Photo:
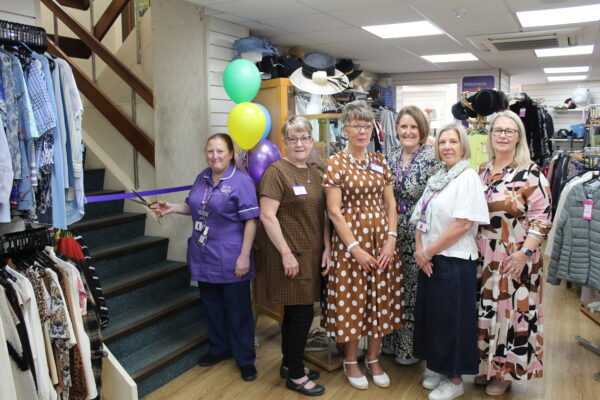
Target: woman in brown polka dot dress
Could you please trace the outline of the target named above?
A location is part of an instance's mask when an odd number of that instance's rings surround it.
[[[345,107],[342,117],[343,129],[349,140],[347,149],[332,156],[328,160],[323,184],[326,189],[328,214],[335,227],[331,246],[333,265],[331,269],[327,286],[327,332],[340,343],[345,343],[345,353],[344,370],[351,385],[360,389],[366,389],[369,383],[357,364],[358,339],[364,336],[368,336],[368,348],[365,366],[377,386],[386,387],[391,383],[377,360],[383,336],[400,327],[402,316],[402,269],[396,249],[397,210],[392,187],[392,173],[382,154],[367,151],[372,131],[373,115],[369,107],[363,102],[352,102]]]

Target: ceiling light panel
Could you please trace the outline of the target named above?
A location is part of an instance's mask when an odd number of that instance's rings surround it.
[[[416,22],[412,22],[392,24],[383,25],[363,26],[361,28],[375,35],[385,39],[405,37],[412,37],[434,35],[439,35],[444,33],[441,30],[427,21],[418,21]]]
[[[544,68],[544,73],[548,74],[567,73],[581,73],[588,72],[589,70],[589,66],[581,66],[579,67],[562,67],[548,68]]]
[[[587,75],[566,75],[564,76],[547,76],[548,81],[570,81],[585,80],[587,77]]]
[[[516,14],[520,22],[523,27],[531,27],[555,25],[573,24],[585,22],[596,21],[600,19],[600,3],[591,5],[541,10],[516,12]]]
[[[477,61],[478,59],[471,53],[456,53],[452,54],[427,55],[421,57],[433,63],[455,62],[468,61]]]
[[[594,49],[594,45],[585,45],[583,46],[575,46],[559,48],[539,49],[535,50],[537,57],[550,57],[559,56],[582,55],[589,54],[593,53]]]

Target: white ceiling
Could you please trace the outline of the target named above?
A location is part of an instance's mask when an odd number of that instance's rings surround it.
[[[571,25],[553,26],[523,29],[520,25],[514,12],[592,4],[598,1],[562,0],[187,0],[193,3],[206,6],[205,14],[249,27],[252,35],[266,38],[283,47],[299,46],[306,50],[321,50],[340,58],[351,58],[365,70],[383,74],[451,70],[477,70],[491,68],[501,68],[511,75],[511,84],[536,83],[546,82],[543,67],[581,66],[590,65],[589,80],[600,80],[600,69],[599,22]],[[465,37],[475,35],[576,27],[583,26],[582,44],[596,44],[594,54],[582,56],[537,58],[532,50],[493,52],[483,52],[476,49]],[[446,33],[442,35],[409,38],[382,39],[360,28],[361,26],[414,21],[428,20]],[[434,64],[422,59],[420,55],[451,53],[472,52],[480,61]],[[466,12],[465,16],[457,18],[452,11],[462,7]]]

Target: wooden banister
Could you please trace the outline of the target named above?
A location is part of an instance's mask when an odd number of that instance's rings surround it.
[[[97,39],[101,41],[112,26],[113,24],[131,0],[113,0],[106,9],[103,14],[97,22],[94,28],[94,35]]]
[[[134,147],[151,165],[155,166],[155,145],[153,140],[145,133],[106,95],[98,86],[48,37],[48,52],[63,59],[69,63],[72,69],[78,88],[90,101],[107,119]]]
[[[90,0],[58,0],[59,3],[65,6],[82,10],[86,10],[89,9],[90,4]]]
[[[40,1],[70,29],[95,53],[141,97],[153,108],[153,97],[152,90],[142,81],[136,76],[101,43],[80,24],[75,20],[59,5],[53,0],[42,0]]]

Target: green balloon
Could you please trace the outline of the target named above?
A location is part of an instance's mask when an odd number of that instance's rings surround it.
[[[261,82],[260,72],[254,63],[245,59],[238,59],[231,62],[226,68],[223,75],[223,85],[226,92],[231,99],[237,104],[245,102],[251,102],[259,91]]]

